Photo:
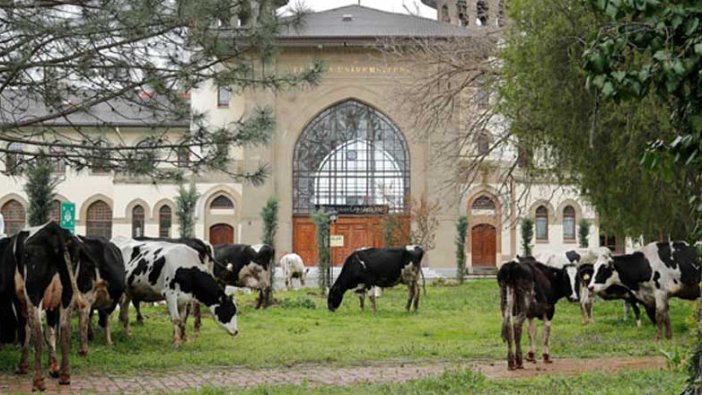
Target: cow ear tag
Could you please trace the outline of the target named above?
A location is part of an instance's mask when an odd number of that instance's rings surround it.
[[[231,263],[229,263],[226,267],[227,270],[229,271],[233,271],[233,264]]]
[[[583,276],[584,280],[588,280],[590,279],[590,275],[588,274],[586,274]]]

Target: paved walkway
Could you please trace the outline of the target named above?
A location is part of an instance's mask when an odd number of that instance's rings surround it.
[[[47,378],[47,393],[133,393],[176,392],[210,386],[225,388],[232,387],[253,387],[263,384],[273,385],[306,383],[311,386],[327,385],[342,386],[369,382],[376,383],[403,382],[438,375],[446,371],[454,371],[460,369],[469,369],[481,372],[490,378],[499,379],[529,377],[539,375],[574,375],[589,371],[601,371],[611,373],[621,370],[663,369],[665,365],[664,359],[659,357],[641,358],[567,359],[555,360],[553,364],[545,365],[540,363],[527,365],[526,369],[512,372],[506,370],[506,361],[486,361],[408,363],[392,362],[375,363],[369,366],[347,367],[334,367],[315,365],[298,365],[290,368],[256,369],[229,367],[199,367],[187,370],[176,370],[165,372],[147,372],[137,377],[110,374],[87,376],[73,376],[71,386],[59,386],[56,380]],[[0,392],[31,392],[31,374],[23,377],[0,373]]]

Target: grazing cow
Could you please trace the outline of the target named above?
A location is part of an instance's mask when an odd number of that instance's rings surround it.
[[[535,363],[535,352],[534,347],[536,332],[535,317],[544,321],[542,358],[545,363],[551,363],[549,348],[549,341],[551,321],[555,313],[555,305],[558,300],[567,296],[572,302],[577,300],[570,277],[568,267],[558,269],[547,266],[530,257],[525,257],[503,264],[497,273],[497,280],[500,287],[501,308],[503,319],[502,334],[503,340],[508,343],[508,368],[511,370],[524,368],[521,347],[522,326],[525,319],[528,319],[529,351],[526,360]],[[516,352],[512,349],[516,346]]]
[[[55,223],[51,222],[41,226],[25,229],[0,242],[1,257],[0,268],[0,339],[7,344],[18,340],[23,345],[17,374],[26,374],[28,370],[28,359],[30,340],[35,348],[33,390],[45,390],[45,385],[41,361],[43,341],[41,322],[41,310],[59,310],[62,358],[59,375],[59,384],[70,384],[69,359],[71,314],[78,291],[72,267],[82,265],[77,239]]]
[[[422,274],[421,263],[424,253],[423,249],[418,246],[409,245],[403,248],[368,248],[357,250],[350,254],[345,261],[340,274],[329,291],[328,300],[328,309],[333,312],[339,307],[347,290],[354,289],[367,291],[374,287],[391,287],[400,283],[407,284],[409,294],[406,306],[408,312],[413,304],[415,312],[418,308],[419,300],[419,278]],[[373,291],[370,298],[373,310],[376,311],[376,295]],[[363,302],[366,293],[362,291],[361,300],[361,307],[363,310]]]
[[[220,245],[215,246],[215,259],[223,264],[226,270],[218,270],[215,266],[215,274],[224,284],[239,287],[245,287],[259,290],[259,297],[257,303],[256,308],[267,307],[263,305],[269,300],[272,285],[271,282],[270,270],[273,270],[273,261],[275,254],[275,250],[270,246],[263,244],[250,245],[238,244]]]
[[[295,278],[299,278],[301,287],[305,287],[305,279],[306,275],[309,271],[309,268],[305,268],[302,258],[298,254],[290,253],[283,256],[280,260],[280,266],[283,272],[283,275],[285,279],[285,285],[288,291],[292,289],[292,280]]]
[[[96,293],[96,297],[92,304],[90,312],[92,317],[93,310],[98,310],[98,324],[102,329],[104,333],[106,344],[111,345],[113,344],[111,336],[111,315],[117,307],[125,289],[125,270],[124,261],[120,249],[114,244],[105,238],[97,237],[78,236],[84,247],[96,262],[98,268],[95,277],[90,279],[96,283],[95,289],[101,289],[101,291]],[[91,332],[90,317],[88,320],[88,335],[92,336]],[[78,280],[79,291],[81,288],[81,277],[79,273]],[[104,288],[100,288],[96,285],[101,282],[104,283]],[[83,336],[81,333],[81,341]]]
[[[656,338],[660,340],[663,326],[665,326],[666,338],[671,338],[672,334],[669,313],[669,297],[676,297],[691,300],[699,298],[700,267],[697,258],[696,250],[685,242],[655,242],[646,245],[632,254],[609,257],[600,257],[594,265],[594,274],[588,288],[599,295],[614,285],[624,287],[629,290],[636,299],[649,308],[655,308]]]
[[[190,302],[196,300],[209,308],[215,321],[231,335],[237,335],[237,308],[232,299],[227,296],[213,277],[201,263],[197,252],[186,245],[159,241],[138,241],[121,237],[112,240],[121,250],[125,264],[126,285],[125,296],[122,301],[121,308],[126,310],[132,297],[148,302],[155,302],[165,299],[174,329],[174,345],[180,345],[181,341],[187,341],[185,326]],[[128,331],[128,314],[123,324]]]

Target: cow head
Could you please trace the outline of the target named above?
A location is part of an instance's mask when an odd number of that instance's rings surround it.
[[[407,245],[405,248],[408,252],[410,255],[410,260],[418,266],[422,265],[421,264],[422,258],[423,260],[424,251],[421,246],[413,245]]]
[[[343,299],[344,294],[345,290],[338,284],[334,284],[329,291],[328,298],[328,307],[329,311],[334,312],[340,305]]]
[[[611,256],[605,255],[600,255],[593,266],[593,273],[592,278],[587,288],[592,292],[597,293],[601,293],[609,287],[618,283],[619,281],[619,276],[614,265],[614,260]]]
[[[236,304],[231,296],[227,296],[224,291],[219,290],[218,297],[215,303],[208,306],[216,322],[231,335],[234,336],[238,334],[237,321],[237,308]]]
[[[563,294],[567,297],[569,301],[574,302],[578,301],[578,296],[577,292],[578,286],[578,273],[577,266],[574,264],[563,265],[565,266],[561,269],[561,277],[560,286],[562,289]]]

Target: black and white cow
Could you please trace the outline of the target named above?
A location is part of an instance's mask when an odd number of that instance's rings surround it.
[[[226,295],[214,278],[200,262],[197,251],[183,244],[155,241],[138,241],[118,236],[112,240],[121,250],[125,263],[126,289],[121,308],[126,310],[132,297],[148,302],[165,300],[174,329],[174,344],[178,345],[187,340],[185,328],[190,302],[197,301],[209,308],[215,321],[231,335],[237,335],[237,308],[232,298]],[[128,331],[128,314],[123,324]]]
[[[217,265],[213,268],[215,276],[224,284],[237,287],[244,287],[259,290],[259,296],[256,307],[257,309],[265,306],[270,296],[271,288],[271,270],[273,270],[275,251],[272,247],[264,244],[249,245],[241,244],[234,244],[230,245],[215,245],[215,259],[223,265]]]
[[[305,286],[305,278],[310,268],[306,268],[302,259],[300,256],[294,253],[290,253],[284,255],[279,262],[281,268],[284,276],[286,289],[289,291],[293,288],[293,278],[299,278],[301,288]]]
[[[56,224],[51,222],[44,225],[22,230],[10,238],[0,241],[0,249],[2,253],[0,261],[0,340],[5,343],[21,342],[22,348],[17,374],[26,374],[28,370],[28,359],[30,340],[35,348],[33,390],[45,390],[45,384],[41,361],[44,339],[42,335],[41,310],[58,310],[60,314],[60,326],[62,358],[59,375],[59,384],[70,384],[69,358],[71,313],[78,293],[73,267],[81,264],[78,240],[66,230],[61,228]]]
[[[497,280],[500,287],[501,305],[501,310],[503,318],[502,333],[503,340],[508,343],[508,369],[523,369],[523,359],[521,345],[522,326],[525,319],[528,320],[529,349],[526,361],[535,362],[535,347],[536,327],[534,319],[537,318],[544,321],[542,355],[544,363],[551,363],[549,348],[549,341],[551,322],[555,313],[555,304],[561,298],[566,297],[572,301],[578,301],[567,267],[559,269],[547,266],[537,261],[532,257],[524,257],[503,264],[497,274]]]
[[[660,242],[648,244],[632,254],[609,257],[602,257],[594,264],[594,274],[588,289],[600,295],[612,286],[622,286],[629,290],[636,299],[649,308],[655,308],[655,320],[657,325],[656,338],[661,339],[663,325],[665,327],[666,337],[671,339],[672,335],[669,313],[669,297],[676,297],[691,300],[699,299],[700,268],[695,248],[690,246],[685,242]]]
[[[98,310],[98,324],[102,329],[104,333],[106,344],[112,345],[111,330],[111,316],[119,303],[125,289],[125,270],[124,261],[120,249],[114,244],[105,238],[97,237],[78,236],[84,247],[96,262],[98,268],[94,278],[88,277],[97,291],[94,299],[91,304],[91,311]],[[89,317],[86,336],[93,336]],[[79,272],[78,279],[78,286],[81,290],[81,277]],[[84,336],[81,332],[81,343]]]
[[[340,306],[345,292],[349,290],[361,290],[361,308],[363,309],[365,293],[373,287],[387,288],[402,283],[408,286],[408,298],[406,306],[408,312],[413,305],[415,312],[418,308],[420,292],[419,287],[419,279],[422,274],[421,263],[424,253],[422,247],[411,245],[401,248],[366,248],[354,251],[346,258],[340,274],[329,291],[328,300],[328,309],[333,312]],[[370,298],[373,310],[376,311],[376,296],[373,291]]]

